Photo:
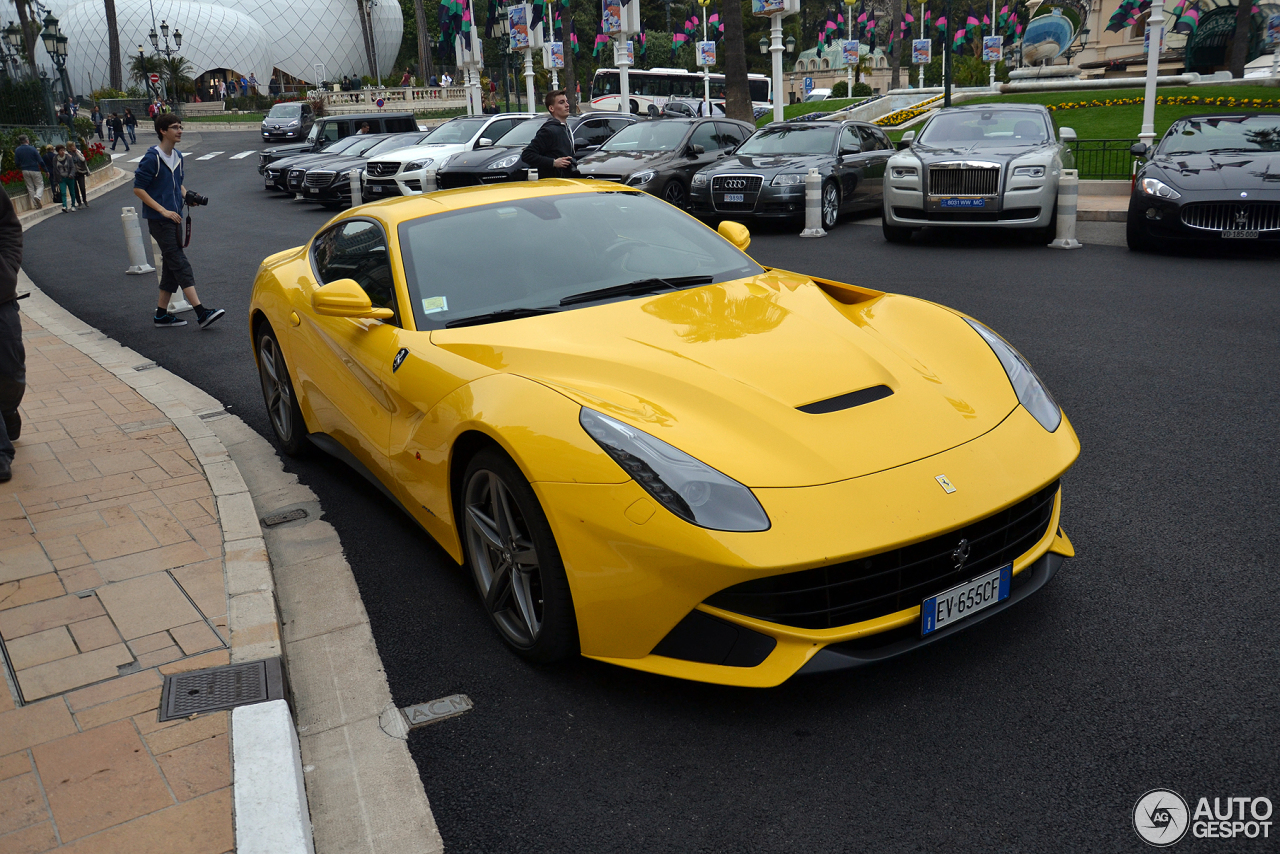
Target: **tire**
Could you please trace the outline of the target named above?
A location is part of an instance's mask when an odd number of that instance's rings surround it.
[[[839,190],[835,183],[828,181],[822,186],[822,213],[822,225],[825,231],[834,228],[838,221],[840,200]]]
[[[310,448],[306,427],[278,340],[269,324],[264,323],[257,336],[255,349],[267,413],[280,445],[288,456],[299,456],[305,454]]]
[[[1126,242],[1130,251],[1139,252],[1154,252],[1157,248],[1157,244],[1147,233],[1143,221],[1144,216],[1131,205],[1128,211],[1126,222]]]
[[[483,607],[506,644],[521,657],[537,663],[554,663],[578,653],[577,624],[567,577],[550,527],[529,482],[506,454],[495,448],[485,448],[471,460],[464,475],[459,520],[466,555]]]
[[[913,229],[907,227],[891,226],[886,222],[882,222],[882,229],[884,237],[887,242],[900,244],[909,242]]]
[[[668,184],[663,193],[663,199],[670,204],[682,210],[687,210],[687,194],[681,182],[677,179],[673,178]]]
[[[1044,246],[1056,239],[1057,213],[1056,199],[1049,223],[1045,226],[1033,229],[1027,234],[1026,241],[1031,244]]]

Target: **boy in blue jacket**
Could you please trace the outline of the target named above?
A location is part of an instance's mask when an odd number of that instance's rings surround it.
[[[164,113],[155,118],[155,130],[161,142],[147,150],[135,172],[134,192],[144,205],[142,214],[162,253],[163,269],[154,324],[158,328],[186,326],[186,320],[180,320],[167,310],[173,294],[180,288],[195,310],[198,324],[204,329],[223,316],[225,310],[202,307],[196,292],[192,268],[183,251],[182,216],[185,193],[182,155],[175,147],[182,137],[181,119],[173,113]]]

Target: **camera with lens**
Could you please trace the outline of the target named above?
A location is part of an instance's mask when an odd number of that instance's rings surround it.
[[[209,203],[209,198],[189,190],[185,194],[183,200],[185,205],[190,206],[207,206]]]

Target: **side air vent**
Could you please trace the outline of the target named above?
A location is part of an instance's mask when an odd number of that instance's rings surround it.
[[[856,407],[885,398],[893,394],[892,389],[885,385],[878,385],[824,400],[797,407],[799,411],[811,414],[822,414],[840,411]]]

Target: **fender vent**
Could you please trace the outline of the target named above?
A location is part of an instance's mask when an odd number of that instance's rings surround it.
[[[852,408],[882,399],[893,394],[892,389],[885,385],[878,385],[824,400],[797,407],[798,410],[809,414],[822,414],[840,411]]]

